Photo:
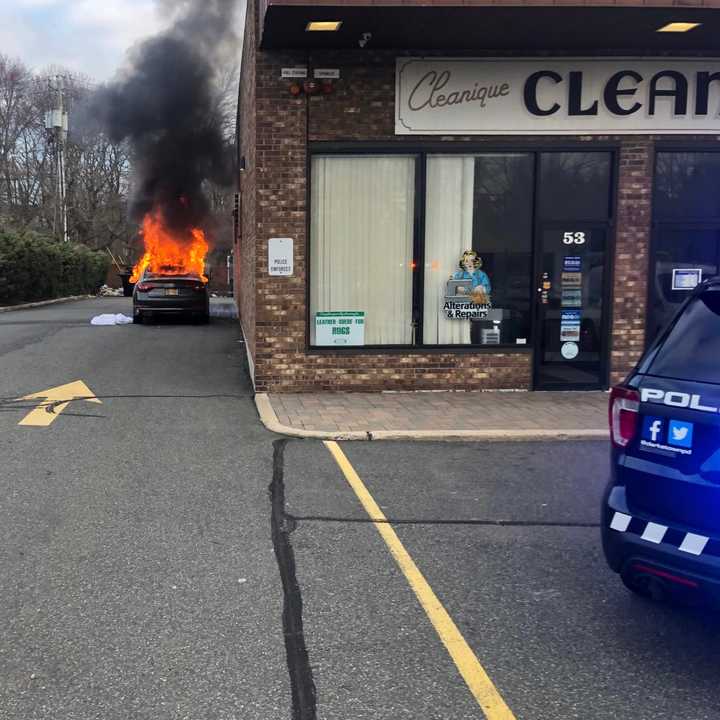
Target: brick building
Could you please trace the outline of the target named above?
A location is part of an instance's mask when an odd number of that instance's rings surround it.
[[[530,388],[574,389],[605,387],[623,377],[697,280],[717,273],[720,251],[720,56],[713,30],[720,0],[334,0],[249,0],[245,35],[239,110],[240,218],[235,256],[236,298],[257,391]]]

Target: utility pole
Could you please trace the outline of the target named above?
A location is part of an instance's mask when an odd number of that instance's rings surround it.
[[[64,78],[57,74],[55,87],[48,81],[49,90],[54,93],[53,108],[46,113],[45,126],[54,143],[57,187],[55,211],[53,219],[53,231],[56,232],[56,226],[58,210],[58,204],[60,210],[63,242],[68,242],[67,200],[66,195],[65,164],[65,145],[68,134],[68,114],[64,107]]]

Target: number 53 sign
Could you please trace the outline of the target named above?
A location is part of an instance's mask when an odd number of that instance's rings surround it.
[[[563,232],[563,243],[567,245],[573,244],[578,245],[584,244],[586,241],[586,232]]]

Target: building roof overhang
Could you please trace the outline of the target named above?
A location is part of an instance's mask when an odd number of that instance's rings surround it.
[[[261,49],[364,50],[415,50],[466,53],[476,51],[486,54],[495,51],[541,52],[556,49],[580,55],[603,53],[636,53],[720,55],[720,42],[717,30],[720,19],[720,0],[682,0],[683,5],[669,5],[667,0],[588,0],[569,3],[565,0],[508,0],[422,0],[329,0],[325,2],[309,2],[305,0],[260,0]],[[337,32],[309,32],[305,30],[310,21],[340,20],[342,24]],[[700,27],[681,33],[658,33],[658,29],[669,22],[701,22]],[[369,33],[371,37],[362,45],[363,36]]]

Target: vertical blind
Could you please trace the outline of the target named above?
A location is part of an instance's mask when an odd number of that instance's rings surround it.
[[[425,245],[424,302],[423,340],[424,344],[470,344],[470,320],[448,319],[443,309],[446,283],[450,276],[459,269],[458,263],[463,251],[473,248],[473,215],[475,158],[465,156],[429,157],[427,161],[427,192]]]
[[[365,313],[365,345],[387,344],[400,345],[412,343],[412,279],[415,177],[415,158],[405,156],[315,156],[312,161],[310,250],[311,260],[311,341],[314,345],[314,317],[317,312],[361,311]]]

